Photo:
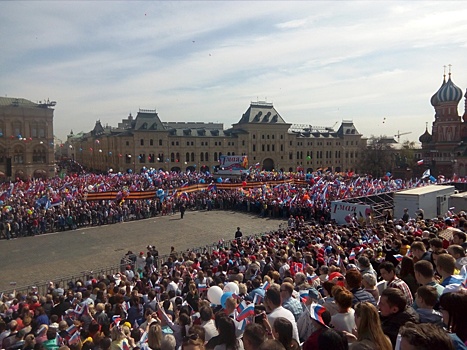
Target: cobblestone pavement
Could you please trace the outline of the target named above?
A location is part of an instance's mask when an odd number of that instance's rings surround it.
[[[233,239],[238,225],[245,236],[266,232],[277,229],[284,221],[276,219],[264,219],[257,216],[244,213],[225,211],[187,211],[183,220],[179,218],[180,214],[104,226],[80,229],[31,237],[0,241],[0,290],[11,289],[10,282],[16,281],[18,286],[29,285],[66,275],[77,274],[82,271],[91,270],[116,264],[129,249],[135,252],[146,251],[146,246],[150,244],[156,246],[160,255],[168,254],[171,246],[175,246],[176,252],[213,243],[221,239]]]

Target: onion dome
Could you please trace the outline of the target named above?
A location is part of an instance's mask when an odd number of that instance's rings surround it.
[[[432,105],[433,106],[435,107],[439,105],[439,100],[437,96],[439,91],[445,86],[446,82],[445,75],[444,75],[442,84],[441,86],[436,93],[432,96],[430,101]]]
[[[426,130],[424,134],[423,134],[419,137],[419,141],[423,144],[426,144],[431,142],[432,140],[432,135],[428,132],[428,128],[426,128]]]
[[[462,90],[452,82],[450,75],[449,78],[447,82],[439,89],[436,95],[440,103],[445,102],[454,102],[459,103],[462,97]]]

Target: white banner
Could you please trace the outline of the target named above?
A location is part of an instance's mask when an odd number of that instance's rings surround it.
[[[335,220],[338,224],[342,225],[346,224],[350,224],[352,220],[362,221],[367,219],[371,214],[371,206],[369,205],[351,203],[339,201],[331,202],[331,219]]]

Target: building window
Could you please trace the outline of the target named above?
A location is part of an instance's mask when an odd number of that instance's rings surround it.
[[[292,152],[289,152],[289,160],[292,160],[293,159],[293,155]]]
[[[162,139],[159,139],[159,146],[162,146]]]
[[[252,151],[255,152],[256,152],[256,146],[254,143],[252,146]]]
[[[261,137],[264,141],[265,138],[265,135],[263,134],[262,133]]]
[[[262,152],[265,152],[265,146],[266,145],[262,144]]]
[[[139,162],[142,163],[146,163],[146,158],[145,154],[140,154],[139,157]]]
[[[36,138],[38,134],[37,129],[37,124],[31,124],[30,129],[30,133],[31,137]]]
[[[129,146],[129,141],[126,141],[126,146]]]
[[[275,150],[275,146],[273,143],[272,148],[272,152],[276,151]]]
[[[195,160],[195,155],[193,151],[191,154],[191,162],[194,162]]]
[[[163,153],[159,153],[158,156],[158,160],[157,158],[158,162],[162,163],[163,161],[164,163],[164,155]]]
[[[148,158],[149,163],[154,163],[155,161],[155,156],[154,154],[150,154],[149,153]]]
[[[209,156],[208,152],[205,152],[205,161],[208,162],[209,160]]]
[[[12,124],[13,136],[19,137],[17,136],[22,135],[22,127],[21,122],[13,122]]]
[[[187,140],[186,145],[189,146],[190,144],[189,140],[188,142]]]
[[[175,153],[172,152],[170,156],[170,160],[171,162],[175,162]]]
[[[252,135],[254,140],[255,138],[256,140],[256,135],[255,134]]]
[[[133,157],[129,154],[126,154],[125,161],[126,164],[130,164],[131,162],[131,157]]]
[[[150,146],[153,146],[153,139],[150,139]]]
[[[175,144],[173,140],[171,143],[172,146],[175,146]]]
[[[280,146],[280,151],[283,152],[284,151],[284,147],[282,143]]]
[[[200,154],[200,161],[203,162],[204,160],[204,154],[202,151]]]
[[[33,150],[33,163],[46,163],[46,151],[44,147],[38,147]]]
[[[21,164],[24,162],[24,158],[23,149],[20,147],[15,147],[13,151],[13,163],[17,164]]]
[[[268,143],[267,148],[267,152],[271,151],[270,150],[270,146]]]
[[[245,140],[242,140],[242,146],[245,146]]]
[[[179,141],[176,141],[176,146],[179,146]]]
[[[144,139],[140,139],[140,145],[143,146],[144,146]]]
[[[185,161],[186,162],[190,162],[190,156],[189,152],[186,152]]]

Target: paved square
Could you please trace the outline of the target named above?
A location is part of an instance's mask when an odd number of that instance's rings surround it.
[[[204,246],[222,239],[226,240],[233,239],[237,226],[241,227],[244,236],[277,230],[284,221],[276,219],[264,219],[252,214],[226,211],[187,211],[183,220],[180,219],[180,214],[110,225],[75,230],[18,239],[0,241],[0,261],[1,267],[0,290],[11,289],[10,282],[15,281],[18,286],[34,285],[57,277],[80,273],[84,271],[117,264],[128,250],[138,253],[142,251],[146,252],[147,244],[156,245],[160,255],[169,254],[171,245],[178,251]]]

